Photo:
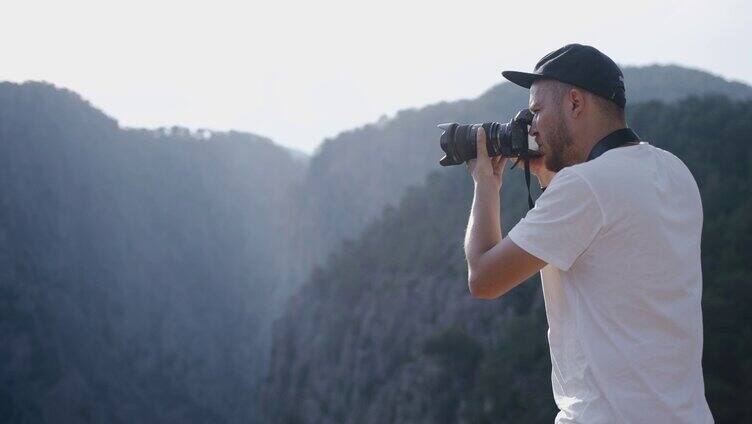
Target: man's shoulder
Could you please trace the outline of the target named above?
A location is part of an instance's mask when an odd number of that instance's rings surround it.
[[[588,186],[586,179],[582,174],[580,169],[576,168],[580,165],[567,166],[556,173],[550,182],[547,191],[554,191],[550,189],[555,187],[557,190],[565,188],[569,186]]]
[[[659,202],[680,202],[688,198],[697,203],[699,198],[699,190],[694,177],[684,162],[673,153],[645,142],[638,145],[612,149],[593,160],[568,167],[569,172],[576,174],[585,181],[601,204],[615,205],[620,208],[629,208]]]
[[[596,159],[571,166],[570,172],[574,172],[589,183],[600,186],[614,184],[621,184],[627,181],[637,182],[641,176],[649,180],[655,177],[654,173],[659,168],[663,171],[670,172],[689,173],[686,165],[676,156],[670,152],[645,142],[636,145],[616,148],[608,151]]]

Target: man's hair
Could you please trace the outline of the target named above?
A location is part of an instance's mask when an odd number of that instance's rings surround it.
[[[590,94],[590,97],[594,102],[599,110],[609,119],[626,124],[626,117],[625,110],[620,107],[615,103],[598,95],[589,92],[589,91],[582,89],[584,91]],[[554,104],[560,104],[565,95],[573,88],[579,88],[569,84],[551,79],[546,81],[548,84],[548,89],[551,90],[551,94]]]

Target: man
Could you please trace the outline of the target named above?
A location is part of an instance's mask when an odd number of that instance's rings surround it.
[[[499,196],[506,159],[488,157],[483,134],[479,130],[477,158],[466,162],[475,182],[474,198],[465,241],[470,291],[474,297],[494,300],[540,270],[548,322],[554,399],[560,410],[556,423],[705,423],[714,422],[705,398],[701,363],[702,340],[700,239],[703,215],[698,186],[688,169],[675,155],[642,141],[627,127],[624,110],[626,101],[622,72],[612,60],[593,47],[570,44],[543,57],[532,73],[504,71],[504,77],[530,90],[530,110],[535,114],[529,132],[538,142],[543,157],[531,163],[531,169],[545,189],[533,208],[502,240]]]

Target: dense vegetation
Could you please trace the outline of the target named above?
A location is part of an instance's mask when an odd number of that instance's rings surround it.
[[[308,163],[265,139],[250,134],[191,131],[181,128],[146,130],[125,128],[71,92],[40,83],[0,84],[0,422],[259,422],[257,395],[271,355],[275,355],[265,390],[269,420],[298,417],[303,421],[336,420],[359,412],[379,420],[440,421],[462,416],[476,422],[520,417],[534,421],[551,415],[544,316],[538,287],[530,282],[500,302],[476,302],[466,295],[461,243],[470,198],[464,169],[437,169],[437,122],[505,120],[527,102],[527,91],[508,84],[497,85],[478,98],[411,109],[325,141]],[[706,291],[707,307],[719,321],[707,320],[707,346],[718,346],[705,360],[718,371],[709,376],[710,399],[743,399],[749,367],[740,360],[749,349],[733,317],[745,315],[749,298],[734,289],[748,281],[742,271],[749,246],[749,224],[748,159],[739,140],[734,142],[733,156],[742,161],[731,178],[716,173],[719,156],[709,160],[710,146],[750,132],[740,126],[738,106],[720,99],[696,101],[697,111],[679,124],[672,108],[659,103],[634,108],[635,121],[662,141],[676,138],[670,128],[684,128],[699,147],[683,150],[698,170],[710,165],[705,181],[705,201],[724,208],[705,226],[715,226],[710,267],[722,271],[724,284]],[[675,67],[625,68],[630,102],[681,99],[689,93],[714,93],[737,99],[752,99],[752,88],[701,72]],[[525,209],[522,182],[514,171],[505,184],[505,228],[518,220]],[[304,280],[309,282],[289,303],[284,319],[277,323],[272,351],[269,322],[282,311],[282,303]],[[728,416],[741,413],[728,401]],[[500,392],[499,381],[510,382]]]
[[[550,362],[545,332],[547,325],[537,276],[497,301],[472,300],[466,285],[466,270],[461,244],[472,195],[472,183],[463,166],[432,173],[421,187],[410,189],[397,208],[389,208],[357,240],[347,241],[291,300],[285,317],[275,327],[271,373],[265,390],[268,419],[277,422],[475,422],[552,422],[555,411],[550,385]],[[749,422],[752,416],[745,402],[752,398],[752,265],[749,261],[752,243],[752,101],[734,102],[722,97],[690,98],[674,104],[651,102],[632,107],[629,121],[646,140],[679,156],[690,167],[701,189],[705,216],[703,243],[705,350],[704,357],[707,397],[717,422]],[[505,179],[502,198],[505,233],[522,216],[525,204],[519,172]]]
[[[289,226],[285,188],[300,179],[305,169],[292,161],[287,151],[258,136],[237,133],[199,134],[176,128],[153,131],[120,129],[115,121],[96,110],[73,93],[38,83],[20,85],[0,83],[0,422],[247,422],[255,416],[256,381],[265,369],[263,354],[269,350],[268,319],[276,287],[285,284],[284,230]]]

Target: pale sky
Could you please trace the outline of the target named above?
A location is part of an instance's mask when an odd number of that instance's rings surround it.
[[[71,0],[4,2],[0,23],[0,81],[43,80],[75,91],[127,127],[185,126],[192,129],[241,130],[269,137],[277,143],[310,153],[325,139],[406,108],[419,107],[440,101],[475,97],[502,80],[502,69],[530,70],[544,54],[572,41],[593,45],[623,65],[676,64],[703,69],[729,79],[752,83],[752,2],[740,0],[698,1],[552,1],[466,1],[451,3],[435,1],[265,1],[160,1],[124,0],[119,2]]]

